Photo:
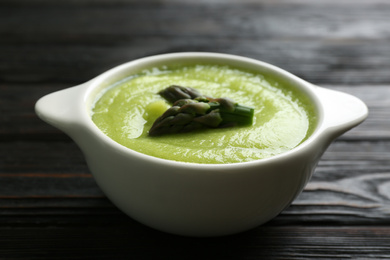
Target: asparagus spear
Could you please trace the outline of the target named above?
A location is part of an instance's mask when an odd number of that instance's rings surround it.
[[[172,104],[178,100],[183,99],[194,99],[198,97],[202,96],[198,91],[192,88],[188,88],[177,85],[172,85],[160,91],[159,94],[165,99]]]
[[[181,86],[172,85],[158,93],[169,102],[174,104],[163,115],[156,119],[149,132],[149,136],[157,136],[167,134],[189,132],[204,128],[216,128],[240,125],[251,125],[253,119],[254,109],[250,107],[240,105],[228,98],[217,98],[205,97],[193,88],[186,88]]]

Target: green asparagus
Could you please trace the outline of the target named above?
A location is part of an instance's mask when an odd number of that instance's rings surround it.
[[[198,91],[192,88],[188,88],[176,85],[172,85],[160,91],[159,94],[171,104],[181,99],[194,99],[198,97],[202,96]]]
[[[158,136],[167,134],[182,133],[189,132],[204,128],[217,128],[241,125],[251,125],[253,120],[254,110],[253,108],[241,105],[228,98],[213,98],[204,96],[196,90],[192,88],[186,88],[181,86],[173,85],[159,92],[162,97],[173,105],[155,121],[149,131],[149,136]]]

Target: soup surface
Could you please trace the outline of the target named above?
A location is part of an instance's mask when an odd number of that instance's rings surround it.
[[[290,150],[298,145],[308,138],[313,131],[316,123],[314,108],[308,98],[303,94],[266,76],[227,66],[207,64],[199,64],[182,66],[154,68],[129,77],[119,82],[105,90],[98,99],[92,109],[92,121],[109,137],[120,144],[141,153],[165,159],[194,163],[211,164],[236,163],[261,159],[273,156]],[[194,88],[203,94],[214,98],[227,97],[242,105],[253,107],[255,111],[252,125],[238,127],[210,129],[194,132],[152,137],[148,136],[148,131],[157,117],[171,106],[163,98],[159,96],[157,92],[171,85],[178,85]]]

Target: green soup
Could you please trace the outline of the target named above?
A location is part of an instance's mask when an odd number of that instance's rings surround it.
[[[138,152],[161,158],[185,162],[208,164],[215,164],[244,162],[266,158],[288,151],[300,144],[310,136],[316,124],[315,109],[307,97],[303,94],[287,85],[283,85],[266,76],[227,66],[198,64],[185,66],[154,68],[129,77],[105,90],[95,104],[92,110],[92,118],[95,124],[108,136],[120,144]],[[215,97],[228,97],[242,105],[253,107],[255,111],[252,125],[248,126],[214,129],[209,129],[189,133],[152,137],[148,136],[148,131],[157,117],[161,115],[170,106],[156,93],[171,85],[178,85],[195,88],[204,95]]]

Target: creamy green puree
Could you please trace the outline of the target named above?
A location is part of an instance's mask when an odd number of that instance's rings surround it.
[[[201,65],[196,65],[156,68],[151,69],[125,79],[104,91],[92,109],[92,118],[96,125],[108,136],[122,145],[141,153],[161,158],[185,162],[208,164],[217,164],[245,162],[270,157],[287,151],[297,146],[310,136],[316,122],[314,109],[306,96],[292,89],[262,75],[231,67],[219,65]],[[253,124],[249,126],[214,129],[208,129],[196,132],[155,137],[148,136],[148,131],[155,120],[159,116],[171,105],[166,103],[157,93],[170,85],[178,85],[194,88],[206,96],[231,98],[242,105],[253,107],[255,111]]]

